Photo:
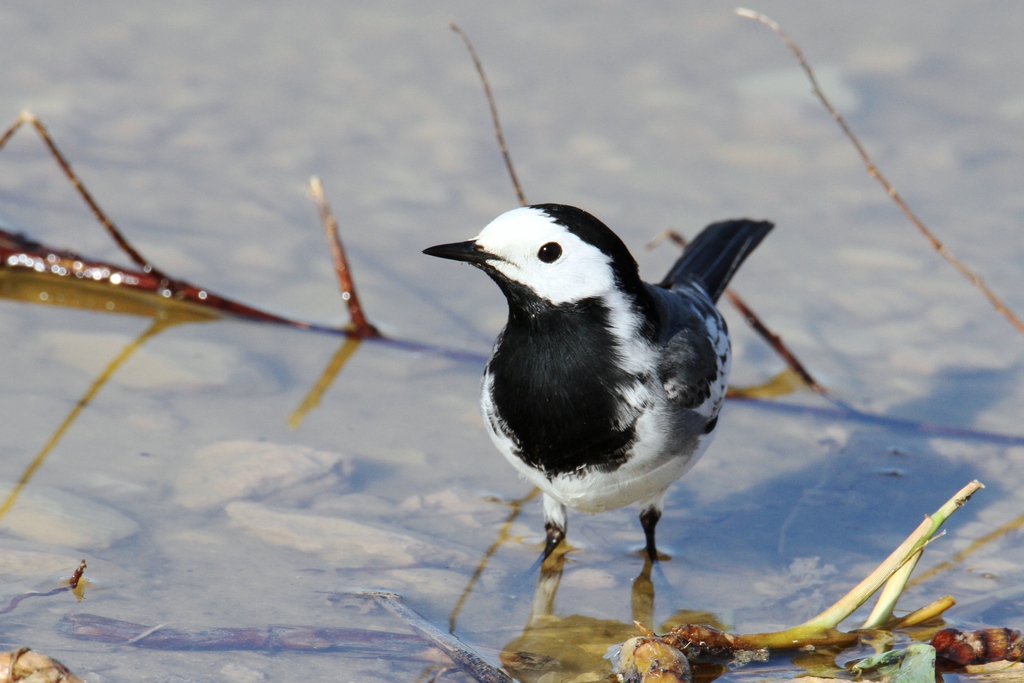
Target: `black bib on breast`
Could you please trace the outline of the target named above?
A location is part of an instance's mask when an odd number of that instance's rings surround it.
[[[624,463],[635,437],[635,423],[640,411],[633,415],[622,415],[621,389],[635,383],[637,378],[621,369],[614,361],[619,352],[613,336],[609,331],[609,311],[601,300],[593,298],[574,303],[555,306],[520,291],[513,296],[517,301],[508,323],[498,340],[487,370],[493,376],[491,398],[501,423],[501,431],[514,441],[517,454],[524,462],[552,476],[592,469],[612,472]]]

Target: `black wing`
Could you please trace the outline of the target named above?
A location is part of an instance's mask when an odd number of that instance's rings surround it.
[[[775,225],[771,222],[746,219],[737,219],[710,224],[695,238],[688,245],[661,284],[666,289],[687,282],[696,282],[703,288],[713,302],[717,301],[736,271],[746,258]]]
[[[711,319],[724,328],[724,322],[703,290],[691,284],[682,284],[671,290],[649,286],[661,324],[661,354],[659,360],[659,376],[669,400],[683,408],[697,408],[711,395],[711,389],[718,377],[719,365],[714,341],[709,334],[707,320]]]

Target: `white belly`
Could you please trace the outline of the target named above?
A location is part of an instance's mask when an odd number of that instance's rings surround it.
[[[670,405],[661,386],[647,388],[659,392],[652,405],[636,422],[637,436],[629,460],[614,471],[608,472],[594,470],[550,476],[528,465],[515,454],[511,441],[503,435],[496,433],[488,415],[493,409],[490,397],[490,376],[485,376],[482,392],[484,423],[495,446],[523,477],[553,499],[568,507],[588,513],[596,513],[656,499],[675,481],[686,473],[702,455],[714,436],[715,428],[706,434],[700,433],[703,422],[718,415],[725,394],[731,362],[731,352],[727,333],[723,325],[715,325],[715,349],[719,359],[718,381],[712,388],[708,399],[687,414],[703,417],[698,426],[691,422],[687,429],[680,424],[679,408]]]
[[[650,458],[635,457],[613,472],[592,471],[587,473],[561,475],[549,478],[537,470],[530,467],[513,454],[499,448],[521,475],[548,495],[568,507],[588,513],[595,513],[626,506],[639,501],[644,501],[658,496],[693,466],[707,446],[711,439],[709,435],[701,439],[697,449],[688,454],[684,453],[660,458],[656,465]]]

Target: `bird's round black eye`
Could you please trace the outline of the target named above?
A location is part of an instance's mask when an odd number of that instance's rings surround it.
[[[562,255],[562,247],[557,242],[550,242],[543,245],[538,252],[538,258],[545,263],[553,263]]]

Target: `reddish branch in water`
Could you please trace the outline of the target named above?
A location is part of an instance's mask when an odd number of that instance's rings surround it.
[[[0,138],[0,150],[20,127],[27,123],[35,129],[66,177],[68,178],[94,215],[121,249],[144,271],[164,282],[165,286],[171,286],[175,284],[173,280],[164,274],[154,266],[136,250],[97,203],[54,142],[47,129],[35,115],[28,111],[23,111],[17,120]]]
[[[108,263],[83,259],[73,252],[51,248],[20,235],[0,230],[0,268],[22,268],[56,277],[83,279],[126,288],[187,302],[219,312],[255,320],[283,324],[304,329],[329,329],[275,315],[217,295],[204,288],[171,277],[157,268],[136,249],[98,204],[57,146],[42,122],[29,112],[23,112],[16,122],[0,136],[0,150],[23,125],[28,124],[35,129],[60,168],[96,218],[120,248],[138,266],[138,270],[122,268]],[[341,279],[343,270],[346,278],[342,281],[343,298],[349,310],[353,325],[351,329],[331,330],[362,338],[381,335],[367,320],[355,292],[342,245],[336,237],[336,223],[321,192],[317,203],[326,226],[329,219],[334,226],[335,237],[331,243],[335,267]]]
[[[352,335],[361,339],[370,338],[378,338],[382,336],[378,329],[367,320],[363,311],[340,236],[337,221],[327,202],[320,179],[314,176],[310,183],[310,195],[318,209],[328,242],[331,249],[332,257],[342,296],[348,307],[352,326]]]
[[[85,259],[70,251],[49,247],[24,236],[0,230],[0,269],[27,270],[59,278],[89,281],[141,292],[160,295],[162,298],[188,302],[220,312],[256,320],[286,324],[302,328],[309,328],[308,324],[283,318],[217,295],[183,281],[175,280],[172,288],[167,279],[155,276],[152,272],[124,268],[105,262]]]

